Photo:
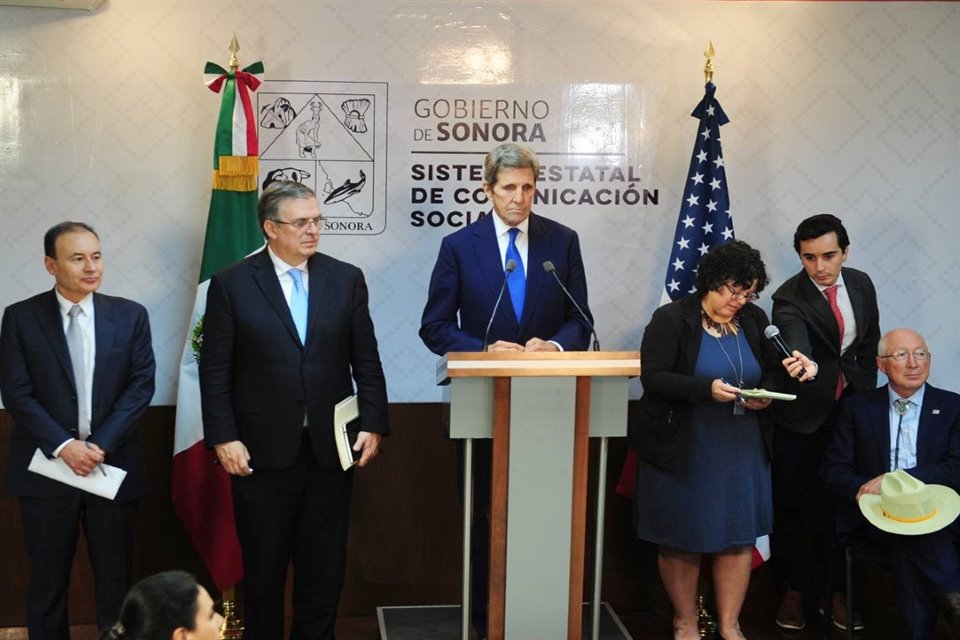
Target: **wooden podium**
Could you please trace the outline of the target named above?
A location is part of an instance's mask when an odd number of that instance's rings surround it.
[[[541,640],[545,638],[581,638],[585,547],[589,437],[601,437],[597,509],[596,568],[593,584],[593,638],[597,638],[607,436],[625,436],[627,420],[628,379],[640,373],[639,352],[587,352],[531,353],[490,352],[486,353],[448,353],[437,365],[437,382],[444,385],[449,437],[465,440],[463,601],[461,630],[463,640],[469,640],[470,522],[472,507],[472,438],[493,438],[491,508],[489,617],[488,634],[489,640]]]

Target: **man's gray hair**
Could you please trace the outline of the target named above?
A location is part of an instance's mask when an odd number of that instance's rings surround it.
[[[484,162],[484,180],[492,188],[496,183],[499,171],[504,168],[517,169],[530,168],[533,172],[535,182],[540,169],[540,164],[538,156],[532,149],[513,143],[505,143],[496,147],[486,155]]]
[[[266,235],[264,225],[267,220],[279,220],[279,211],[284,201],[290,199],[309,199],[316,198],[316,194],[310,187],[294,181],[278,181],[270,184],[262,193],[257,206],[258,221],[262,232]]]

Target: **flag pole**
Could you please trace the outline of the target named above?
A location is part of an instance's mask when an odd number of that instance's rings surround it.
[[[706,603],[705,593],[708,587],[702,571],[698,583],[698,592],[696,605],[698,629],[701,638],[707,638],[712,637],[716,634],[717,628],[717,624],[710,612]],[[711,83],[714,75],[713,58],[716,54],[711,39],[707,48],[703,54],[706,59],[704,70],[705,87]]]
[[[245,629],[242,618],[236,607],[236,585],[232,585],[223,590],[222,594],[223,612],[224,620],[220,630],[220,640],[242,640]],[[228,46],[231,55],[228,65],[231,73],[236,73],[239,68],[237,53],[240,47],[235,33]]]

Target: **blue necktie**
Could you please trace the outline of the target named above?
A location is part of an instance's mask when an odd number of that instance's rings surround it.
[[[303,286],[302,279],[302,272],[296,268],[288,270],[293,282],[293,287],[289,303],[291,314],[302,344],[305,344],[307,324],[308,296]]]
[[[516,264],[515,268],[508,276],[508,287],[512,304],[519,323],[523,313],[525,293],[525,274],[523,262],[516,246],[516,239],[519,233],[519,229],[515,227],[509,229],[509,243],[506,252],[506,261],[514,260]]]

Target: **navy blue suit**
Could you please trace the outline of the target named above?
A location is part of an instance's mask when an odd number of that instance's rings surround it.
[[[484,334],[504,279],[504,269],[491,212],[479,220],[443,239],[431,280],[419,334],[425,345],[438,356],[453,352],[476,352],[484,350]],[[590,329],[555,280],[542,266],[545,261],[553,261],[557,275],[583,310],[588,314],[586,279],[576,232],[558,223],[531,213],[529,217],[525,299],[522,318],[518,321],[509,295],[504,294],[491,327],[488,344],[503,340],[524,345],[531,337],[557,342],[566,351],[585,350],[588,344]],[[471,564],[473,621],[480,635],[485,635],[487,612],[491,449],[489,440],[480,440],[475,446],[473,489],[474,493]]]
[[[419,334],[425,345],[438,356],[453,352],[477,352],[483,350],[483,336],[504,278],[504,264],[499,250],[492,217],[493,212],[472,224],[444,238],[431,278]],[[558,277],[588,315],[586,279],[576,231],[532,213],[529,217],[525,299],[523,317],[517,321],[509,295],[504,295],[491,328],[489,343],[502,340],[523,344],[532,337],[555,341],[566,350],[584,350],[588,344],[589,328],[553,278],[542,266],[545,261],[553,261]]]
[[[244,564],[246,638],[250,640],[270,640],[283,637],[285,572],[292,557],[295,568],[291,639],[333,639],[337,606],[343,583],[353,470],[341,470],[332,432],[334,405],[354,392],[355,383],[363,431],[384,434],[388,433],[387,394],[363,273],[359,268],[318,252],[308,259],[309,284],[306,339],[302,344],[269,252],[265,249],[214,274],[209,286],[199,369],[205,440],[208,446],[239,440],[249,449],[251,476],[231,476],[237,528]]]
[[[48,457],[69,438],[77,438],[78,408],[75,383],[58,299],[52,290],[7,307],[0,331],[0,389],[5,407],[14,419],[5,484],[6,491],[19,496],[31,566],[28,600],[28,625],[31,638],[67,638],[67,587],[80,521],[85,525],[95,577],[98,623],[101,628],[113,624],[129,583],[134,501],[147,490],[138,423],[153,396],[155,367],[147,312],[139,303],[94,293],[95,359],[92,388],[90,441],[106,451],[106,462],[128,471],[114,502],[109,501],[27,471],[30,460],[38,447]]]
[[[890,435],[888,386],[852,395],[843,401],[833,437],[826,450],[821,474],[827,489],[839,498],[837,517],[838,534],[847,535],[858,531],[891,546],[891,557],[896,574],[901,607],[909,638],[934,638],[937,615],[936,595],[960,590],[960,565],[955,544],[960,544],[960,520],[937,533],[918,536],[900,536],[887,534],[866,523],[854,500],[859,488],[874,477],[890,471]],[[924,392],[917,438],[917,466],[906,471],[925,483],[946,485],[960,492],[960,395],[927,385]]]

